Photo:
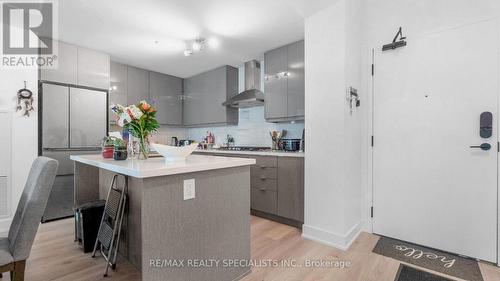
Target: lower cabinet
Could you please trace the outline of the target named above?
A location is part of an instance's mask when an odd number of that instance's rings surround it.
[[[256,188],[252,186],[251,191],[251,207],[252,209],[268,213],[275,214],[277,211],[277,191],[268,190],[264,188]]]
[[[253,215],[262,216],[283,223],[289,224],[295,226],[300,226],[304,221],[304,157],[298,157],[266,156],[242,155],[234,154],[210,153],[210,155],[218,156],[231,157],[252,158],[256,160],[256,164],[251,167],[251,207]],[[209,153],[203,152],[195,153],[197,154],[206,155]]]
[[[251,169],[251,208],[255,210],[265,212],[279,217],[298,222],[304,222],[304,158],[298,157],[288,157],[263,156],[256,158],[256,164]]]
[[[304,221],[304,158],[286,157],[278,157],[278,180],[279,178],[277,189],[279,194],[277,204],[277,215],[302,222]]]

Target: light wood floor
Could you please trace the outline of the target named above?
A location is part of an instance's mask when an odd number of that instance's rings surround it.
[[[308,240],[302,238],[297,229],[256,217],[252,217],[251,226],[252,242],[251,247],[253,260],[296,260],[297,264],[303,264],[306,259],[313,260],[342,260],[351,262],[350,268],[310,268],[302,267],[298,268],[274,267],[254,267],[251,274],[245,277],[243,281],[303,281],[326,280],[371,281],[379,280],[384,281],[393,281],[400,262],[371,252],[378,239],[376,235],[362,233],[353,244],[348,251],[343,251]],[[65,280],[69,281],[122,280],[140,280],[140,276],[133,266],[124,261],[119,262],[116,272],[110,271],[110,277],[102,278],[105,263],[102,258],[92,259],[89,254],[84,254],[73,241],[73,223],[72,219],[41,224],[27,265],[26,280],[31,281]],[[481,263],[480,267],[485,281],[500,280],[500,268],[487,264]],[[1,281],[10,280],[7,273]]]

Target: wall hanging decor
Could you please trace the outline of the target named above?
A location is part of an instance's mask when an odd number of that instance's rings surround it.
[[[23,116],[27,116],[28,117],[30,116],[30,112],[34,111],[34,107],[33,105],[34,99],[32,91],[26,88],[26,81],[24,81],[24,88],[21,89],[17,91],[17,106],[16,111],[24,111]]]

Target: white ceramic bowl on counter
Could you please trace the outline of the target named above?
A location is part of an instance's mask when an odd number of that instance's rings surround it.
[[[185,161],[187,157],[188,156],[198,147],[198,143],[194,143],[190,145],[186,146],[181,146],[181,147],[165,145],[153,143],[150,143],[151,147],[164,157],[166,162],[172,162]]]

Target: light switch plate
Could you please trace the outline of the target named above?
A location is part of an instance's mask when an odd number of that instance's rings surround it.
[[[185,200],[194,199],[195,197],[195,179],[186,179],[188,180],[184,180],[183,191],[183,199]]]

